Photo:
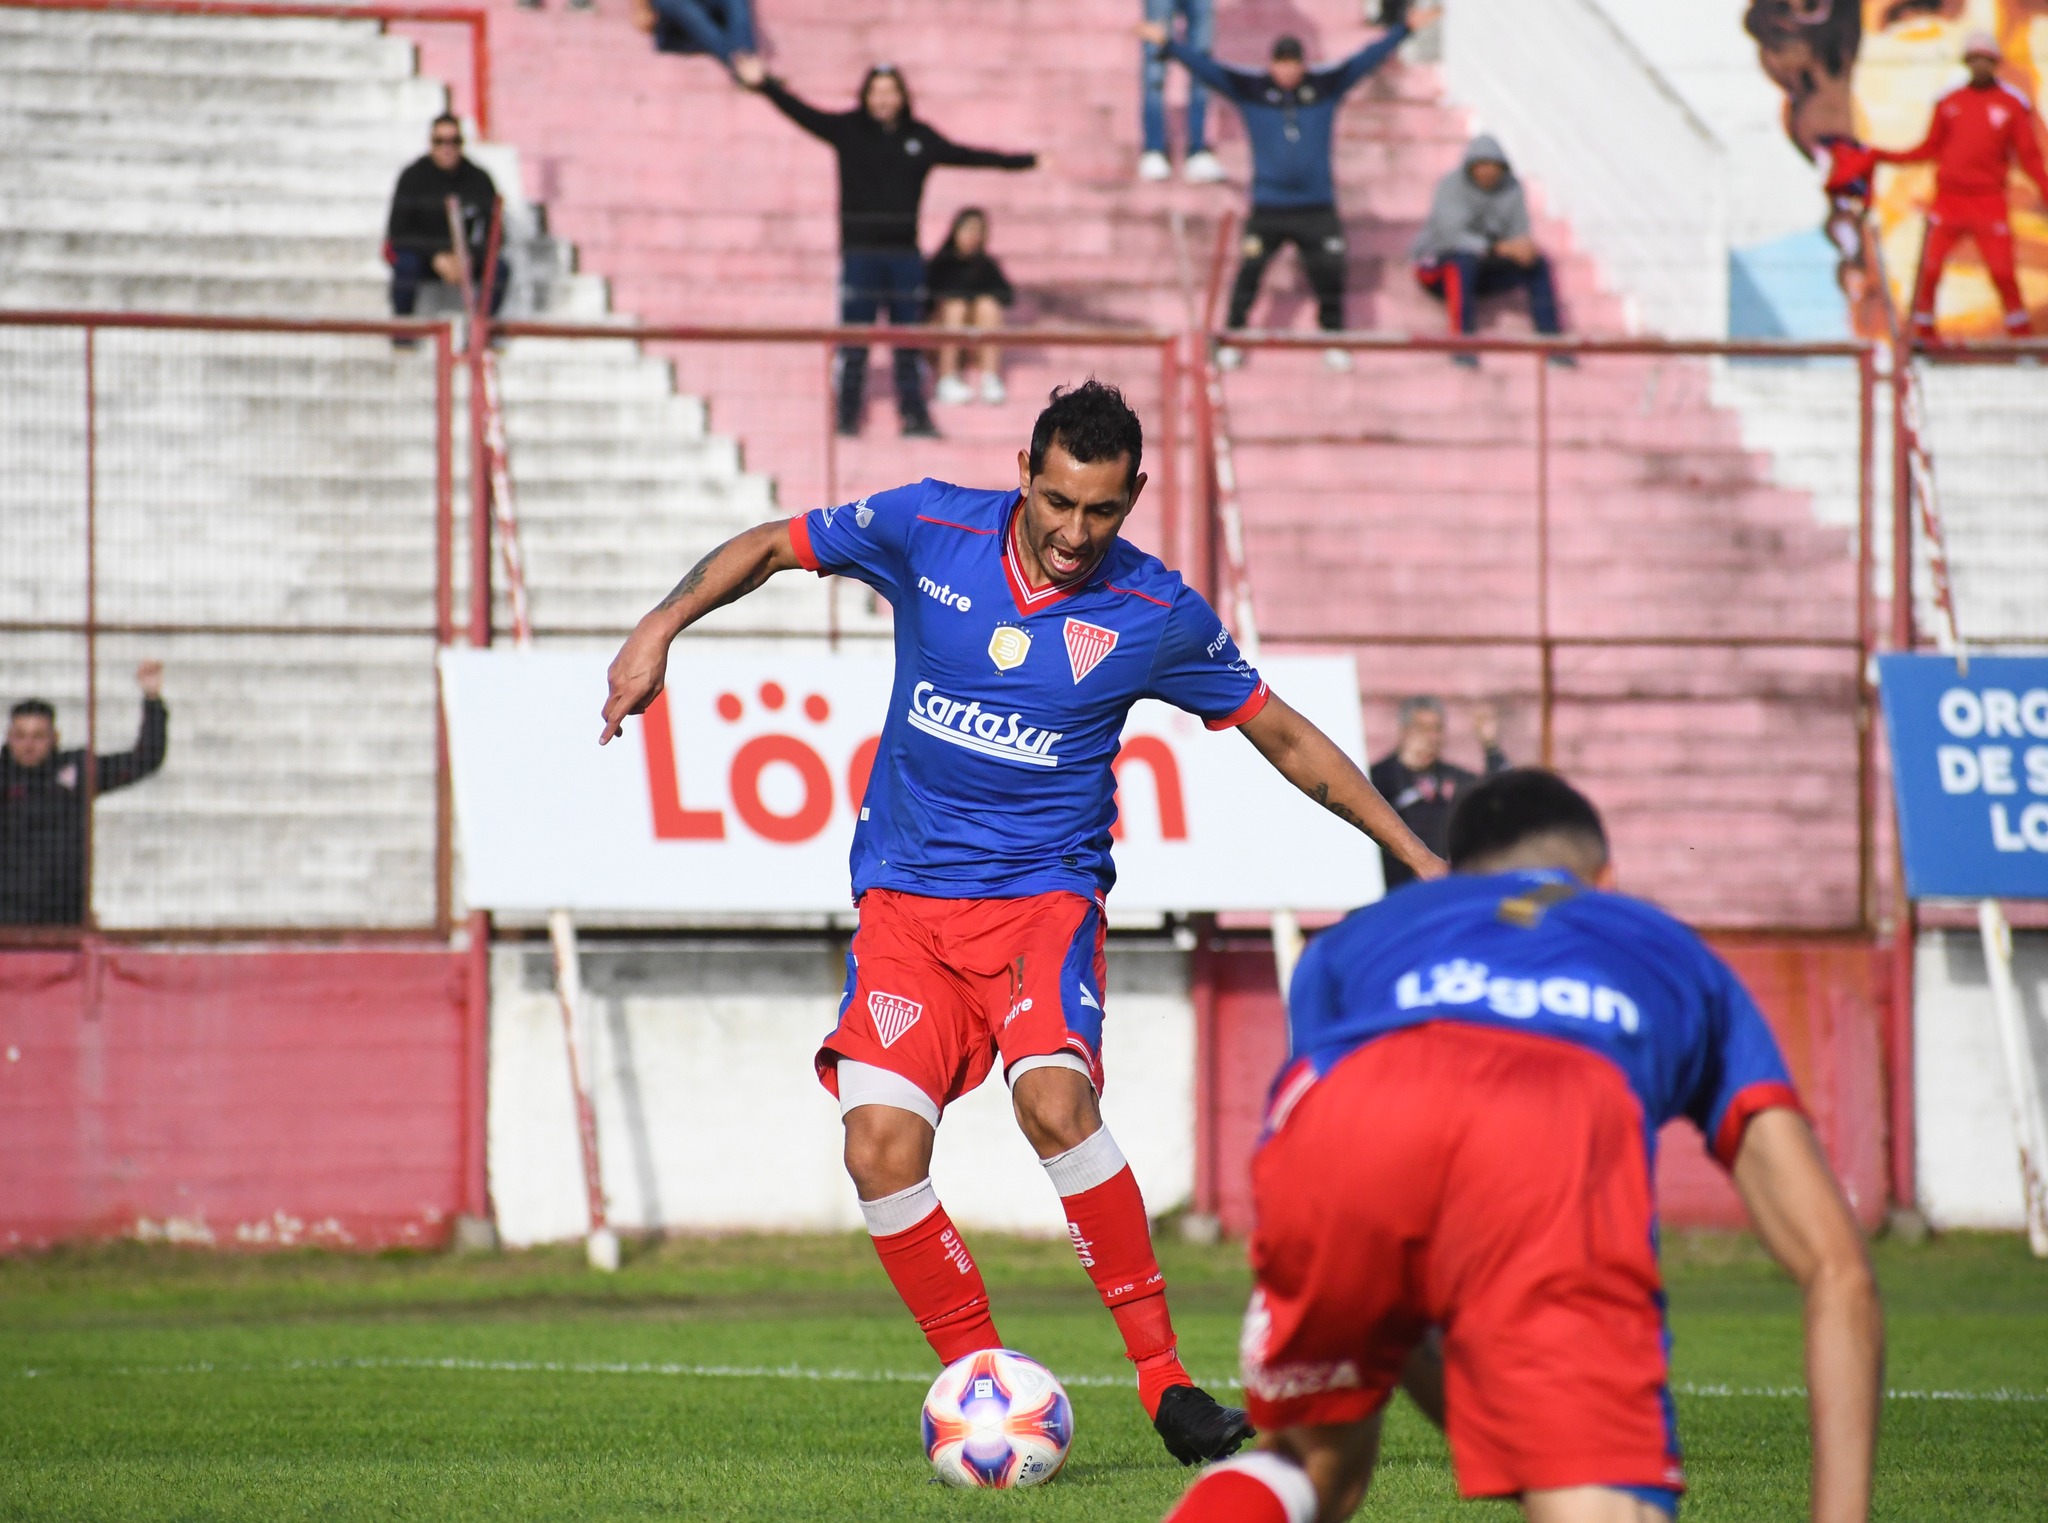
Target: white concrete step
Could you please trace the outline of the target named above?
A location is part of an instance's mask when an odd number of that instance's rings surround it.
[[[404,39],[375,34],[267,39],[195,36],[178,33],[160,35],[95,31],[91,33],[17,32],[0,19],[0,48],[5,50],[4,72],[96,74],[109,71],[165,78],[308,78],[340,81],[405,80],[414,77],[416,49]]]
[[[191,111],[214,116],[256,118],[272,130],[278,117],[289,114],[302,128],[327,122],[365,121],[438,112],[446,107],[447,93],[443,85],[418,78],[389,80],[275,76],[165,75],[143,70],[106,70],[83,74],[54,70],[6,69],[7,99],[14,110],[100,110]]]

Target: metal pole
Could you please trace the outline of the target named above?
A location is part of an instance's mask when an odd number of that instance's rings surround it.
[[[1537,588],[1537,618],[1540,659],[1540,755],[1546,769],[1555,766],[1555,655],[1550,622],[1549,457],[1548,370],[1546,355],[1539,352],[1534,355],[1535,376]]]
[[[1180,377],[1178,339],[1170,339],[1160,345],[1160,379],[1161,393],[1157,500],[1159,504],[1161,557],[1170,568],[1178,564],[1180,506],[1179,501],[1179,401]]]
[[[96,845],[97,741],[97,659],[98,615],[97,590],[96,329],[90,322],[83,328],[83,346],[86,582],[85,587],[85,670],[86,744],[83,785],[84,807],[84,859],[82,865],[83,925],[89,931],[97,928],[94,892]]]
[[[1874,442],[1874,357],[1868,348],[1858,358],[1858,532],[1856,613],[1858,650],[1856,655],[1858,812],[1858,917],[1864,936],[1875,936],[1878,915],[1875,851],[1876,780],[1875,743],[1877,708],[1870,672],[1875,650],[1874,579],[1875,575],[1872,458]]]
[[[446,938],[452,929],[453,892],[452,789],[445,712],[440,701],[439,652],[452,644],[454,630],[452,581],[454,545],[453,492],[453,361],[451,328],[444,322],[434,332],[436,485],[435,490],[435,600],[436,690],[435,719],[436,769],[435,916],[436,933]]]
[[[1913,537],[1913,512],[1911,496],[1911,460],[1906,393],[1911,355],[1909,341],[1901,340],[1892,347],[1891,388],[1892,392],[1893,512],[1892,645],[1898,651],[1912,651],[1916,643],[1912,585]]]
[[[2048,1122],[2044,1116],[2033,1051],[2026,1029],[2027,1018],[2014,977],[2011,929],[1999,900],[1987,898],[1979,903],[1980,936],[2008,1080],[2025,1221],[2030,1247],[2035,1257],[2048,1259]]]

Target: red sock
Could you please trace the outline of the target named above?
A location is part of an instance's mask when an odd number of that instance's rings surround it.
[[[880,1202],[861,1202],[873,1229],[880,1217],[887,1226],[888,1207],[899,1215],[916,1213],[928,1198],[930,1208],[905,1229],[873,1236],[874,1247],[889,1278],[940,1360],[947,1364],[976,1351],[1003,1346],[992,1320],[985,1283],[965,1245],[927,1182]]]
[[[1160,1399],[1169,1388],[1194,1383],[1179,1360],[1161,1273],[1152,1248],[1144,1203],[1136,1179],[1105,1127],[1065,1154],[1044,1162],[1061,1196],[1070,1234],[1079,1258],[1116,1322],[1130,1358],[1137,1368],[1140,1399],[1149,1417],[1156,1415]]]
[[[1318,1508],[1316,1493],[1304,1471],[1273,1454],[1260,1453],[1223,1462],[1204,1473],[1167,1518],[1167,1523],[1312,1523]]]

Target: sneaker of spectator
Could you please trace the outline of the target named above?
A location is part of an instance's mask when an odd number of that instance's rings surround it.
[[[1006,387],[999,374],[988,370],[982,375],[980,387],[981,400],[986,405],[999,406],[1005,403],[1008,398]]]
[[[1167,155],[1159,151],[1146,151],[1139,156],[1137,174],[1140,181],[1159,182],[1171,179],[1171,165]]]
[[[1182,177],[1185,182],[1191,184],[1211,184],[1223,182],[1227,177],[1226,170],[1214,153],[1206,150],[1189,155],[1183,166]]]
[[[965,405],[973,400],[974,392],[965,379],[956,374],[945,374],[938,379],[935,389],[935,400],[942,405]]]
[[[1334,373],[1350,373],[1354,368],[1354,361],[1350,351],[1337,347],[1329,347],[1322,352],[1325,368]]]
[[[1241,368],[1244,361],[1244,353],[1241,348],[1228,344],[1218,345],[1215,354],[1215,359],[1218,369],[1225,372],[1233,372]]]

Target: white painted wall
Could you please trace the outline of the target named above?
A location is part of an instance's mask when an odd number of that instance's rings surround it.
[[[1917,1172],[1921,1206],[1933,1226],[2017,1229],[2024,1227],[2009,1083],[2002,1058],[1979,936],[1971,930],[1923,932],[1916,955],[1915,1050]],[[2048,1078],[2048,933],[2015,933],[2016,976],[2029,1022],[2037,1066]]]
[[[811,1057],[834,1021],[844,972],[843,945],[820,939],[585,944],[582,972],[592,999],[591,1063],[605,1181],[613,1223],[623,1229],[844,1231],[861,1227],[855,1194],[841,1167],[837,1104],[815,1081]],[[543,943],[501,947],[494,952],[489,1151],[491,1193],[501,1236],[514,1245],[578,1237],[586,1225],[574,1116],[550,957]],[[1162,943],[1110,947],[1103,1110],[1156,1215],[1189,1201],[1194,1172],[1194,1037],[1185,957]],[[1058,1235],[1065,1230],[1054,1192],[1011,1118],[1001,1082],[995,1079],[949,1111],[940,1128],[933,1177],[951,1215],[963,1227]]]

